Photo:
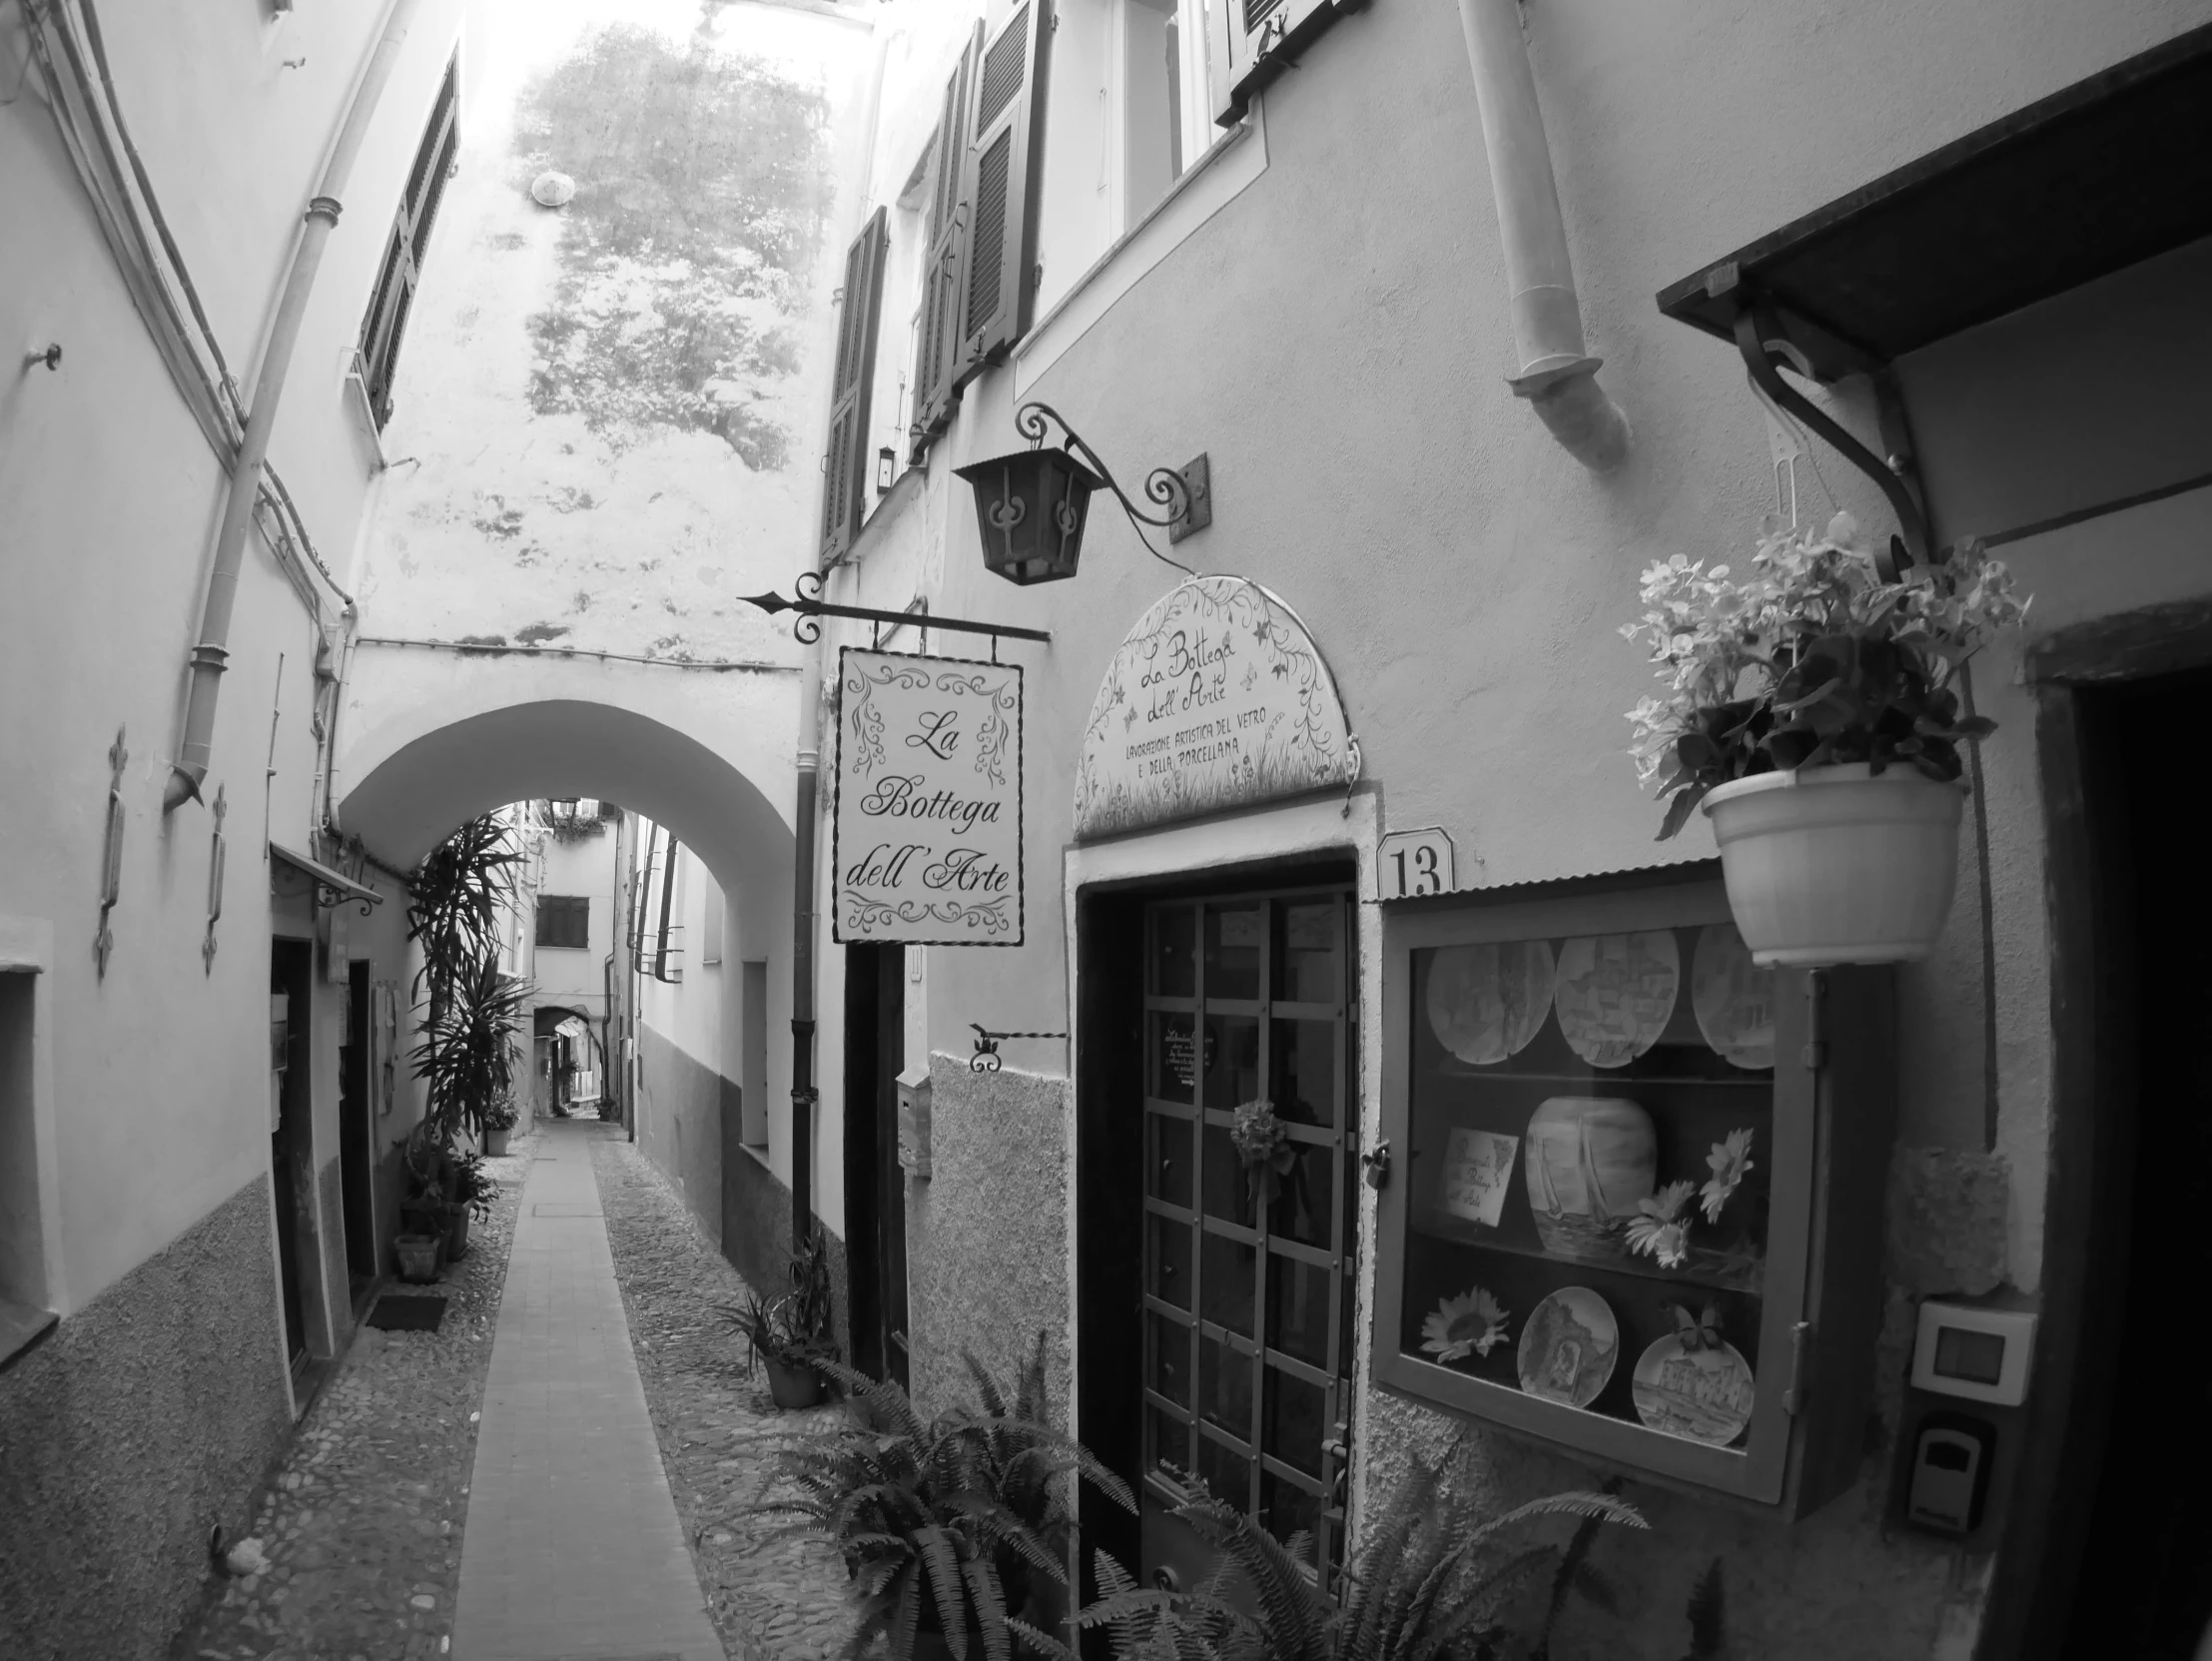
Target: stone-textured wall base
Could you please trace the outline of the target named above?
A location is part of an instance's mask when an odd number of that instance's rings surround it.
[[[209,1529],[219,1522],[235,1536],[248,1522],[253,1495],[292,1429],[284,1377],[268,1181],[259,1177],[167,1248],[104,1292],[0,1378],[0,1656],[145,1661],[162,1656],[205,1585]]]
[[[971,1391],[961,1351],[971,1349],[986,1366],[1004,1378],[1046,1330],[1048,1376],[1055,1401],[1066,1402],[1069,1378],[1068,1084],[1065,1079],[1013,1071],[977,1075],[957,1056],[932,1055],[932,1177],[909,1183],[908,1228],[911,1382],[924,1410],[938,1410]]]
[[[722,1230],[722,1080],[719,1074],[681,1049],[674,1042],[641,1022],[638,1026],[640,1068],[637,1147],[668,1176],[712,1241],[720,1245]]]

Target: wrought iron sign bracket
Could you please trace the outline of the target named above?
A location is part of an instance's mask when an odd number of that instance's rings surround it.
[[[1881,489],[1903,530],[1886,549],[1876,551],[1876,564],[1884,581],[1894,581],[1910,563],[1927,561],[1933,553],[1924,509],[1899,469],[1866,447],[1831,416],[1808,400],[1783,378],[1772,344],[1789,338],[1772,313],[1745,290],[1739,270],[1732,264],[1717,269],[1707,280],[1708,291],[1715,299],[1730,294],[1735,300],[1734,336],[1752,384],[1774,404],[1811,428]]]
[[[1000,1072],[1002,1064],[998,1051],[999,1042],[1009,1039],[1065,1040],[1070,1036],[1066,1031],[998,1032],[988,1030],[976,1023],[970,1023],[977,1035],[974,1054],[969,1063],[972,1072],[980,1074]]]
[[[794,637],[805,644],[820,640],[822,616],[836,617],[881,623],[922,626],[927,629],[953,631],[1050,643],[1053,635],[1048,631],[982,621],[929,614],[840,605],[822,600],[823,576],[817,571],[801,571],[794,582],[795,597],[789,598],[773,591],[740,598],[771,615],[787,610],[797,613],[793,627]]]

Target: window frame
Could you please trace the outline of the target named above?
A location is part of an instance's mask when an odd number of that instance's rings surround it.
[[[590,950],[590,898],[586,896],[540,894],[537,898],[534,917],[532,945],[534,950]],[[548,929],[548,922],[555,919],[566,919],[558,930]],[[564,937],[572,934],[581,936],[575,940]],[[552,938],[557,933],[564,938]]]
[[[380,436],[392,415],[391,391],[406,326],[446,184],[458,169],[458,50],[448,59],[400,193],[398,205],[369,294],[355,353],[354,372],[360,382],[374,430]]]

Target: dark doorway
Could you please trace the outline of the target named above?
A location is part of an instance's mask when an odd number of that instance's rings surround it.
[[[849,1244],[851,1329],[854,1366],[876,1377],[909,1383],[905,1179],[898,1157],[898,1079],[905,1051],[903,946],[847,946],[846,950],[846,1083],[845,1178]]]
[[[1133,1524],[1102,1505],[1107,1536],[1096,1540],[1152,1585],[1194,1587],[1212,1570],[1212,1553],[1169,1512],[1193,1473],[1280,1538],[1309,1534],[1323,1575],[1342,1559],[1357,1179],[1356,946],[1349,872],[1285,872],[1265,889],[1215,882],[1204,890],[1086,896],[1079,911],[1078,1262],[1081,1435],[1138,1491],[1143,1516]],[[1231,1137],[1238,1107],[1259,1100],[1272,1106],[1292,1163],[1267,1185],[1242,1166]]]
[[[305,1366],[309,1355],[304,1265],[314,1262],[311,1119],[312,992],[314,975],[314,945],[309,941],[275,938],[272,947],[272,1019],[284,1023],[282,1048],[273,1047],[273,1062],[282,1062],[277,1082],[278,1112],[272,1136],[271,1161],[287,1353],[295,1375]]]
[[[2083,1413],[2093,1414],[2103,1445],[2078,1494],[2080,1557],[2062,1656],[2068,1661],[2191,1661],[2212,1616],[2212,1516],[2200,1496],[2212,1482],[2212,1419],[2177,1380],[2202,1283],[2204,1221],[2212,1212],[2212,970],[2201,943],[2212,933],[2212,885],[2205,877],[2203,816],[2185,807],[2173,767],[2171,725],[2212,693],[2212,671],[2200,670],[2076,692],[2085,812],[2098,866],[2093,901],[2104,911],[2097,948],[2097,1014],[2109,1040],[2110,1115],[2087,1295],[2095,1316],[2083,1323]]]
[[[378,1274],[373,1185],[372,1112],[370,1105],[370,963],[361,959],[350,963],[347,987],[345,1042],[341,1050],[340,1124],[343,1198],[351,1301],[358,1308]]]

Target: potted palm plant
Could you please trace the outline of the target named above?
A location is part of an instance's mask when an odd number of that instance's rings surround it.
[[[795,1534],[824,1537],[837,1547],[850,1573],[858,1617],[845,1654],[856,1661],[882,1643],[890,1661],[1004,1660],[1015,1650],[1064,1659],[1070,1652],[1047,1632],[1056,1595],[1064,1592],[1076,1529],[1071,1490],[1079,1476],[1133,1513],[1134,1500],[1118,1477],[1052,1422],[1046,1402],[1043,1334],[1009,1390],[971,1355],[964,1356],[978,1397],[926,1422],[897,1383],[880,1382],[834,1362],[826,1366],[850,1394],[851,1417],[778,1451],[754,1514],[783,1520],[753,1546],[754,1551]]]
[[[1888,578],[1845,513],[1821,530],[1778,530],[1762,538],[1745,575],[1676,555],[1643,573],[1644,616],[1621,633],[1647,647],[1667,690],[1630,711],[1640,776],[1672,798],[1659,837],[1671,838],[1700,806],[1711,820],[1737,925],[1758,964],[1798,967],[1924,958],[1940,931],[1953,894],[1965,746],[1994,729],[1964,705],[1958,671],[1995,632],[2018,625],[2026,609],[2005,566],[1970,543]]]

